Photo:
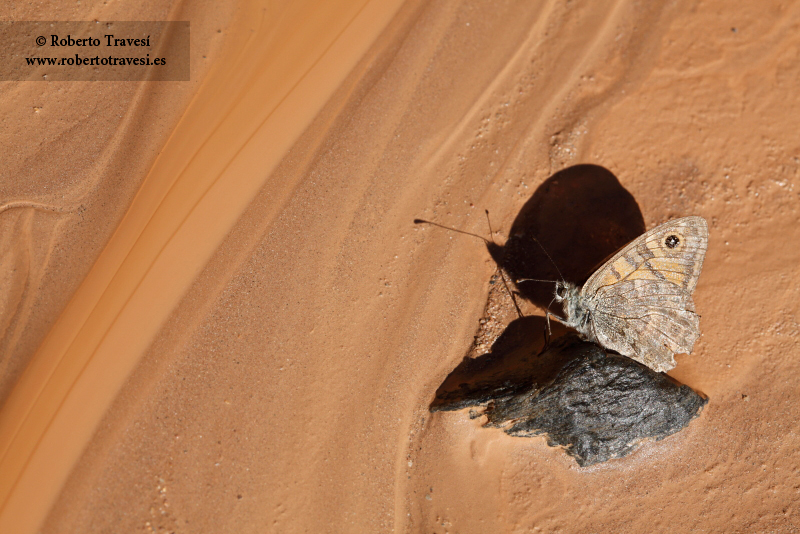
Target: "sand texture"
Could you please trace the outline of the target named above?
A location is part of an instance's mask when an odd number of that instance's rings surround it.
[[[800,349],[800,141],[796,128],[800,111],[800,2],[678,2],[313,0],[268,2],[87,2],[0,7],[3,20],[190,20],[192,69],[190,82],[2,82],[0,208],[0,533],[493,532],[794,532],[800,530]],[[709,222],[709,249],[694,297],[702,334],[691,355],[679,355],[670,376],[709,399],[698,416],[682,431],[644,444],[627,456],[583,468],[544,437],[513,437],[462,410],[430,412],[438,390],[463,360],[487,354],[516,315],[492,259],[507,249],[541,266],[542,276],[556,276],[545,256],[514,244],[514,228],[532,228],[570,280],[584,279],[609,252],[665,220],[699,214]],[[520,287],[526,328],[513,335],[540,342],[549,288]],[[496,244],[414,222],[419,217],[489,238],[485,209],[489,211]]]

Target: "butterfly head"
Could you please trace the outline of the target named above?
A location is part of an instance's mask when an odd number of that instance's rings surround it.
[[[564,281],[556,281],[555,284],[554,300],[559,303],[567,300],[567,301],[571,300],[571,297],[575,296],[579,290],[576,286],[568,282]]]
[[[565,281],[561,281],[556,283],[553,300],[562,304],[565,316],[561,321],[564,324],[577,330],[586,336],[589,332],[587,325],[590,315],[584,299],[581,295],[581,289],[575,285]]]

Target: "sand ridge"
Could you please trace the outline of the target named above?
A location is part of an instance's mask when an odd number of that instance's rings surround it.
[[[301,110],[309,119],[327,99],[323,83],[334,89],[360,56],[359,47],[368,47],[380,29],[381,16],[387,21],[393,13],[390,5],[350,3],[310,6],[313,18],[298,5],[287,6],[283,13],[290,21],[285,27],[259,23],[257,5],[242,8],[239,46],[228,49],[217,70],[212,70],[153,167],[115,233],[11,393],[0,416],[0,447],[4,474],[0,495],[4,501],[0,523],[10,530],[30,529],[54,496],[76,456],[82,450],[107,405],[129,373],[157,329],[214,248],[269,173],[270,157],[264,146],[281,156],[296,136],[305,128]],[[207,106],[203,101],[222,91],[222,86],[236,95],[230,107]],[[246,70],[236,60],[244,56],[252,62]],[[250,36],[247,29],[252,26],[264,36]],[[302,30],[315,32],[316,40],[305,38]],[[252,113],[256,99],[261,113]],[[211,127],[198,130],[195,121]],[[276,184],[278,192],[285,184]]]

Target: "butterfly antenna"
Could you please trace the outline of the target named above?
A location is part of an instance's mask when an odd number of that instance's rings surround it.
[[[533,281],[539,282],[552,283],[556,284],[559,282],[557,281],[549,280],[535,279],[525,278],[523,279],[519,279],[515,281],[518,284],[522,282]]]
[[[486,238],[477,234],[472,233],[443,225],[441,224],[426,220],[417,218],[413,220],[414,224],[427,224],[445,229],[451,231],[467,235],[478,238],[482,240],[486,243],[491,243]]]
[[[488,210],[485,210],[489,227],[491,241],[480,235],[450,227],[434,222],[418,218],[413,220],[415,224],[428,224],[448,230],[478,238],[485,242],[487,245],[491,243],[497,246],[493,237],[493,232],[489,218]],[[501,279],[506,290],[509,294],[519,317],[524,317],[517,303],[513,293],[510,289],[503,273],[502,267],[498,263],[498,268],[500,272]]]
[[[563,275],[557,265],[544,247],[539,240],[532,236],[529,236],[533,241],[537,243],[552,264],[555,268],[561,278],[562,282],[565,282]]]
[[[493,232],[494,234],[491,224],[488,209],[485,209],[485,213],[487,220],[487,224],[489,228],[491,242],[494,243]]]

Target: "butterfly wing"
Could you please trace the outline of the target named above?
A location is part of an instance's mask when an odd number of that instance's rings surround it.
[[[595,310],[592,316],[592,325],[595,336],[602,345],[637,360],[658,372],[667,371],[675,366],[674,353],[690,353],[699,335],[699,317],[695,312],[691,296],[679,286],[670,282],[636,279],[621,282],[601,288],[595,298]]]
[[[582,296],[592,309],[592,327],[596,338],[602,345],[641,362],[657,371],[665,371],[674,367],[674,352],[690,353],[699,334],[699,318],[695,313],[691,296],[702,268],[708,241],[707,223],[703,218],[694,216],[670,221],[647,232],[626,246],[593,274],[580,291]]]
[[[708,232],[706,220],[698,216],[691,216],[670,221],[650,230],[623,248],[595,272],[583,286],[582,293],[586,296],[591,296],[601,288],[624,280],[637,279],[668,280],[682,287],[691,294],[695,287],[701,270],[708,242]],[[670,246],[665,242],[671,237],[678,239],[677,244]],[[671,245],[676,240],[670,240]]]

